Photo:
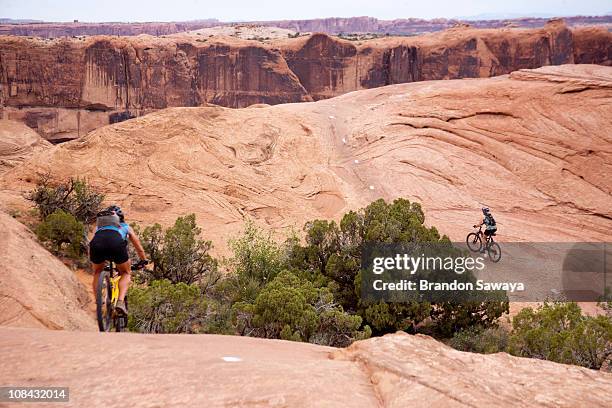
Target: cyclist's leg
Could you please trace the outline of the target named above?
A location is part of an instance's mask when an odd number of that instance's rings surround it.
[[[119,295],[118,299],[122,301],[124,300],[128,290],[131,279],[131,264],[129,260],[125,262],[117,265],[116,266],[121,276],[118,283],[119,289]]]
[[[93,280],[92,284],[94,299],[96,298],[96,292],[98,279],[101,272],[104,268],[106,264],[105,247],[105,243],[103,237],[99,235],[95,235],[92,240],[89,244],[89,258],[91,262],[93,271]]]
[[[481,249],[481,253],[485,253],[485,252],[488,248],[490,236],[487,230],[486,229],[483,233],[483,245]]]
[[[98,264],[92,263],[93,275],[93,280],[92,284],[93,290],[94,300],[96,297],[97,285],[100,273],[101,273],[107,263],[103,262]]]

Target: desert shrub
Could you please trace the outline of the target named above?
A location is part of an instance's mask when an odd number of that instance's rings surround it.
[[[131,287],[128,294],[129,312],[128,330],[145,333],[198,333],[206,330],[207,303],[199,286],[191,285],[181,282],[173,285],[168,279],[152,281],[148,287]]]
[[[399,330],[415,332],[418,326],[427,320],[435,326],[432,330],[441,336],[451,336],[453,332],[473,325],[488,326],[509,309],[506,294],[500,294],[488,300],[469,302],[447,302],[431,303],[417,300],[399,303],[373,302],[361,299],[361,258],[366,242],[373,242],[391,244],[423,244],[434,243],[451,246],[448,238],[439,234],[435,227],[428,228],[424,225],[425,216],[420,205],[400,198],[389,204],[381,199],[358,211],[351,211],[343,216],[339,224],[333,221],[315,220],[305,225],[306,245],[294,244],[290,251],[287,264],[290,269],[310,271],[313,280],[322,275],[334,298],[345,311],[361,316],[363,323],[369,325],[377,336]],[[468,274],[464,274],[462,279],[471,279]]]
[[[37,236],[40,241],[50,247],[51,251],[59,255],[67,255],[73,258],[78,258],[82,253],[82,243],[84,236],[84,226],[73,215],[62,210],[57,210],[46,217],[43,222],[38,225],[36,229]]]
[[[220,301],[211,297],[207,293],[208,310],[208,314],[206,318],[205,333],[214,334],[218,334],[233,335],[237,334],[236,328],[233,319],[233,311],[230,303],[222,300]]]
[[[153,268],[144,275],[145,281],[166,279],[175,284],[182,282],[188,284],[202,281],[207,278],[217,277],[217,261],[208,254],[213,243],[198,238],[202,230],[197,227],[195,215],[191,214],[184,217],[177,218],[174,225],[164,231],[159,224],[146,227],[141,235],[141,239],[144,249],[154,264]]]
[[[254,277],[257,281],[264,282],[271,281],[280,271],[283,265],[282,254],[282,250],[278,244],[273,240],[270,234],[266,234],[253,223],[247,221],[245,228],[241,235],[237,238],[230,241],[230,247],[233,253],[233,257],[230,262],[234,272],[239,275]]]
[[[606,358],[612,342],[612,319],[607,316],[592,317],[583,315],[579,306],[574,302],[546,302],[535,310],[528,308],[524,309],[513,318],[513,329],[509,341],[509,352],[514,355],[549,360],[562,363],[573,364],[595,369],[599,369]]]
[[[399,198],[391,204],[379,199],[362,210],[346,213],[340,222],[315,220],[304,225],[305,236],[303,241],[293,236],[280,245],[250,222],[242,234],[229,243],[233,256],[224,263],[228,272],[219,279],[216,261],[208,254],[211,244],[200,239],[194,215],[178,218],[174,226],[164,231],[160,225],[149,226],[140,235],[144,246],[154,263],[154,268],[141,283],[145,286],[166,278],[171,284],[197,284],[198,290],[208,301],[206,318],[198,323],[198,330],[219,333],[235,333],[252,336],[302,341],[343,347],[355,340],[402,330],[417,333],[427,322],[436,334],[449,337],[455,332],[471,326],[488,327],[509,307],[505,295],[493,300],[466,302],[374,302],[361,298],[361,257],[367,242],[394,243],[438,243],[451,247],[449,240],[435,229],[424,226],[425,217],[420,205]]]
[[[486,328],[495,326],[500,316],[508,311],[509,304],[505,292],[497,292],[475,293],[473,292],[469,294],[470,300],[458,302],[438,302],[433,305],[430,315],[431,319],[431,324],[426,328],[431,330],[431,334],[438,337],[447,338],[452,337],[456,332],[472,327],[479,327]],[[478,298],[485,299],[487,300],[478,300]]]
[[[362,321],[361,317],[345,313],[340,306],[334,303],[332,294],[326,288],[316,288],[311,282],[300,278],[288,271],[283,271],[277,275],[274,280],[263,287],[253,303],[239,302],[234,305],[238,327],[242,334],[268,338],[277,338],[296,341],[309,341],[315,343],[336,346],[346,346],[356,339],[369,337],[370,333],[369,328],[359,331]]]
[[[270,234],[266,234],[251,222],[247,222],[244,230],[239,237],[230,241],[230,245],[233,255],[228,264],[230,269],[233,273],[234,285],[239,289],[235,301],[253,301],[262,287],[273,280],[282,269],[284,264],[283,250],[272,238]]]
[[[43,220],[56,211],[61,210],[72,215],[79,221],[83,223],[89,223],[94,219],[101,207],[104,195],[98,192],[83,179],[71,178],[67,182],[52,183],[49,175],[45,175],[40,180],[33,191],[29,194],[28,199],[34,202],[39,214],[40,219]]]
[[[257,337],[280,338],[281,331],[287,326],[286,332],[296,333],[296,339],[306,340],[316,325],[316,313],[312,304],[316,301],[317,291],[309,282],[301,280],[291,273],[281,273],[278,277],[264,287],[255,299],[254,303],[240,302],[235,305],[236,310],[246,314],[242,319],[246,327],[247,331],[254,332]]]
[[[507,351],[509,336],[509,330],[501,326],[484,328],[477,326],[471,326],[457,332],[453,335],[448,344],[457,350],[487,354]]]
[[[371,337],[372,332],[370,327],[366,325],[363,330],[359,330],[362,324],[363,319],[358,315],[350,314],[343,311],[342,307],[336,303],[331,292],[325,288],[320,288],[317,301],[314,305],[318,318],[318,322],[316,330],[309,338],[309,342],[316,344],[326,345],[338,347],[344,347],[350,345],[353,341],[365,339]]]

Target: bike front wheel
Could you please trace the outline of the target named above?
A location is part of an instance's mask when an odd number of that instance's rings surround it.
[[[489,258],[492,262],[497,263],[501,258],[501,249],[499,245],[495,242],[491,242],[488,247],[488,252]]]
[[[111,326],[113,307],[111,303],[112,289],[109,271],[104,270],[100,273],[96,287],[96,311],[98,324],[100,332],[107,332],[110,330]]]
[[[474,252],[478,252],[481,250],[482,246],[482,241],[480,235],[476,233],[471,233],[467,235],[466,239],[466,243],[469,249]]]

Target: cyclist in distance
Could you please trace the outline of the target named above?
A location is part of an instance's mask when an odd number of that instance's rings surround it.
[[[484,233],[485,237],[485,242],[491,236],[495,234],[497,230],[496,222],[491,213],[489,207],[483,207],[482,212],[484,216],[484,219],[478,221],[478,222],[474,227],[476,228],[482,225],[485,225],[485,229]],[[484,253],[486,245],[483,245],[480,251]]]
[[[123,314],[127,314],[127,311],[124,300],[131,280],[131,265],[128,253],[128,239],[133,244],[141,262],[146,262],[146,258],[144,250],[140,241],[136,235],[126,222],[121,208],[115,205],[111,206],[97,214],[95,234],[89,245],[89,254],[94,273],[93,282],[94,295],[96,292],[96,287],[99,276],[108,261],[114,262],[121,277],[118,284],[119,288],[118,301],[116,305],[116,310]]]

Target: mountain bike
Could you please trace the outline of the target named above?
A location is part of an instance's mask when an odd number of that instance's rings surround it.
[[[96,311],[98,324],[100,332],[109,332],[114,328],[118,333],[126,330],[128,320],[128,316],[115,310],[119,295],[119,284],[120,275],[113,261],[109,263],[100,274],[98,280],[96,287]],[[148,261],[141,261],[135,264],[132,264],[131,269],[136,270],[144,268],[148,263]],[[125,302],[126,310],[128,306],[128,300],[126,295]]]
[[[466,238],[466,243],[469,249],[474,252],[483,252],[483,242],[482,238],[484,234],[483,235],[482,229],[482,225],[479,226],[475,225],[474,228],[479,227],[478,231],[473,232],[468,234]],[[497,242],[495,242],[493,237],[497,234],[493,232],[493,234],[486,237],[484,245],[489,257],[490,261],[497,263],[501,258],[501,248]]]

